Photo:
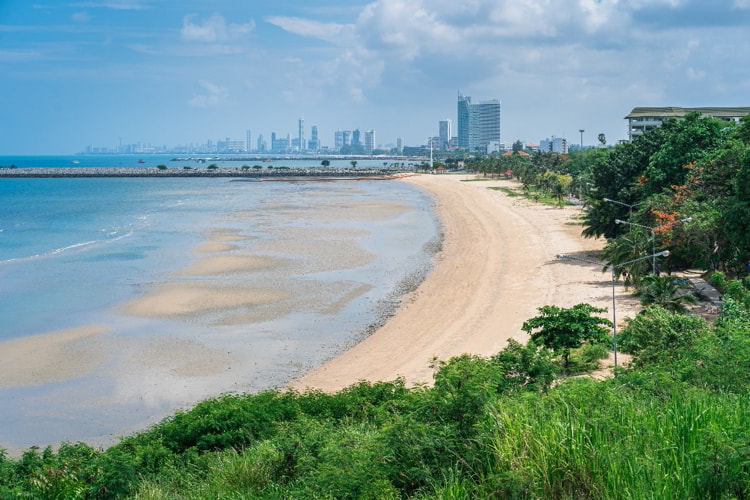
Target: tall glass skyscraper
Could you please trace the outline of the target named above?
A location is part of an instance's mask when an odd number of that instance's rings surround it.
[[[501,102],[495,99],[472,104],[470,96],[464,96],[459,93],[458,98],[458,147],[473,151],[484,148],[491,142],[501,142]]]
[[[470,115],[471,97],[467,96],[462,96],[459,92],[458,97],[457,109],[458,127],[458,147],[462,149],[469,149],[469,137]]]

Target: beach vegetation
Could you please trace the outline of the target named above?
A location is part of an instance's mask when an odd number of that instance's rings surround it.
[[[330,166],[330,160],[329,160],[326,159],[321,161],[321,165],[326,168]]]
[[[230,394],[206,400],[102,451],[82,443],[65,443],[56,450],[31,448],[15,459],[0,451],[0,498],[136,498],[141,499],[198,498],[543,498],[568,499],[697,498],[748,498],[750,490],[750,316],[744,305],[728,299],[733,305],[714,323],[652,306],[628,322],[618,341],[634,356],[634,362],[618,371],[617,379],[563,378],[552,384],[560,369],[553,350],[533,342],[510,342],[506,348],[491,358],[467,355],[434,362],[434,384],[408,388],[403,380],[375,383],[361,382],[331,395],[317,391],[268,391],[253,395]],[[593,342],[571,349],[570,363],[595,363],[608,352],[602,343]]]
[[[208,171],[209,170],[214,170],[218,169],[218,165],[214,164],[211,164],[207,166]]]
[[[607,311],[606,309],[598,308],[582,302],[570,308],[562,308],[555,306],[544,306],[539,308],[539,315],[523,323],[522,330],[529,334],[532,342],[539,344],[551,349],[562,356],[563,369],[568,369],[570,350],[581,347],[583,343],[599,344],[608,342],[609,327],[613,324],[608,320],[595,314]]]
[[[157,169],[162,171],[167,169],[167,166],[163,164],[159,164],[161,165],[157,165]]]
[[[681,279],[675,276],[664,275],[666,276],[649,275],[641,278],[635,295],[640,298],[641,304],[645,306],[654,305],[658,305],[667,310],[679,313],[685,313],[687,310],[687,304],[694,304],[698,301],[694,294],[690,292],[692,285]]]

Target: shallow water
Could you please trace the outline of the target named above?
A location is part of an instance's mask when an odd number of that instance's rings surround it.
[[[397,289],[427,269],[438,228],[430,196],[412,186],[394,181],[369,181],[261,183],[232,182],[225,179],[1,179],[0,184],[0,341],[23,343],[39,334],[97,325],[105,332],[62,345],[51,353],[53,362],[81,363],[76,374],[57,381],[24,372],[33,369],[33,358],[10,383],[0,381],[0,446],[15,448],[73,440],[107,444],[129,430],[139,429],[201,399],[227,391],[256,391],[281,385],[353,344],[390,309]]]

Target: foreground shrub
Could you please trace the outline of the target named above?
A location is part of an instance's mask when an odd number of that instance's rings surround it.
[[[623,351],[635,354],[636,363],[642,364],[659,360],[666,357],[677,355],[677,350],[690,346],[702,335],[708,334],[708,324],[703,318],[695,316],[686,316],[668,311],[659,306],[653,306],[644,310],[633,318],[627,318],[625,327],[618,337],[618,344]]]

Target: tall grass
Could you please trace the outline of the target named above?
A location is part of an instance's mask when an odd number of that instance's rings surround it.
[[[650,398],[611,382],[572,381],[545,397],[531,397],[497,401],[489,410],[483,426],[487,446],[493,454],[492,476],[483,490],[488,492],[507,484],[509,476],[522,486],[529,498],[672,499],[699,498],[746,498],[750,484],[750,407],[746,397],[691,391],[674,395],[664,400]]]

